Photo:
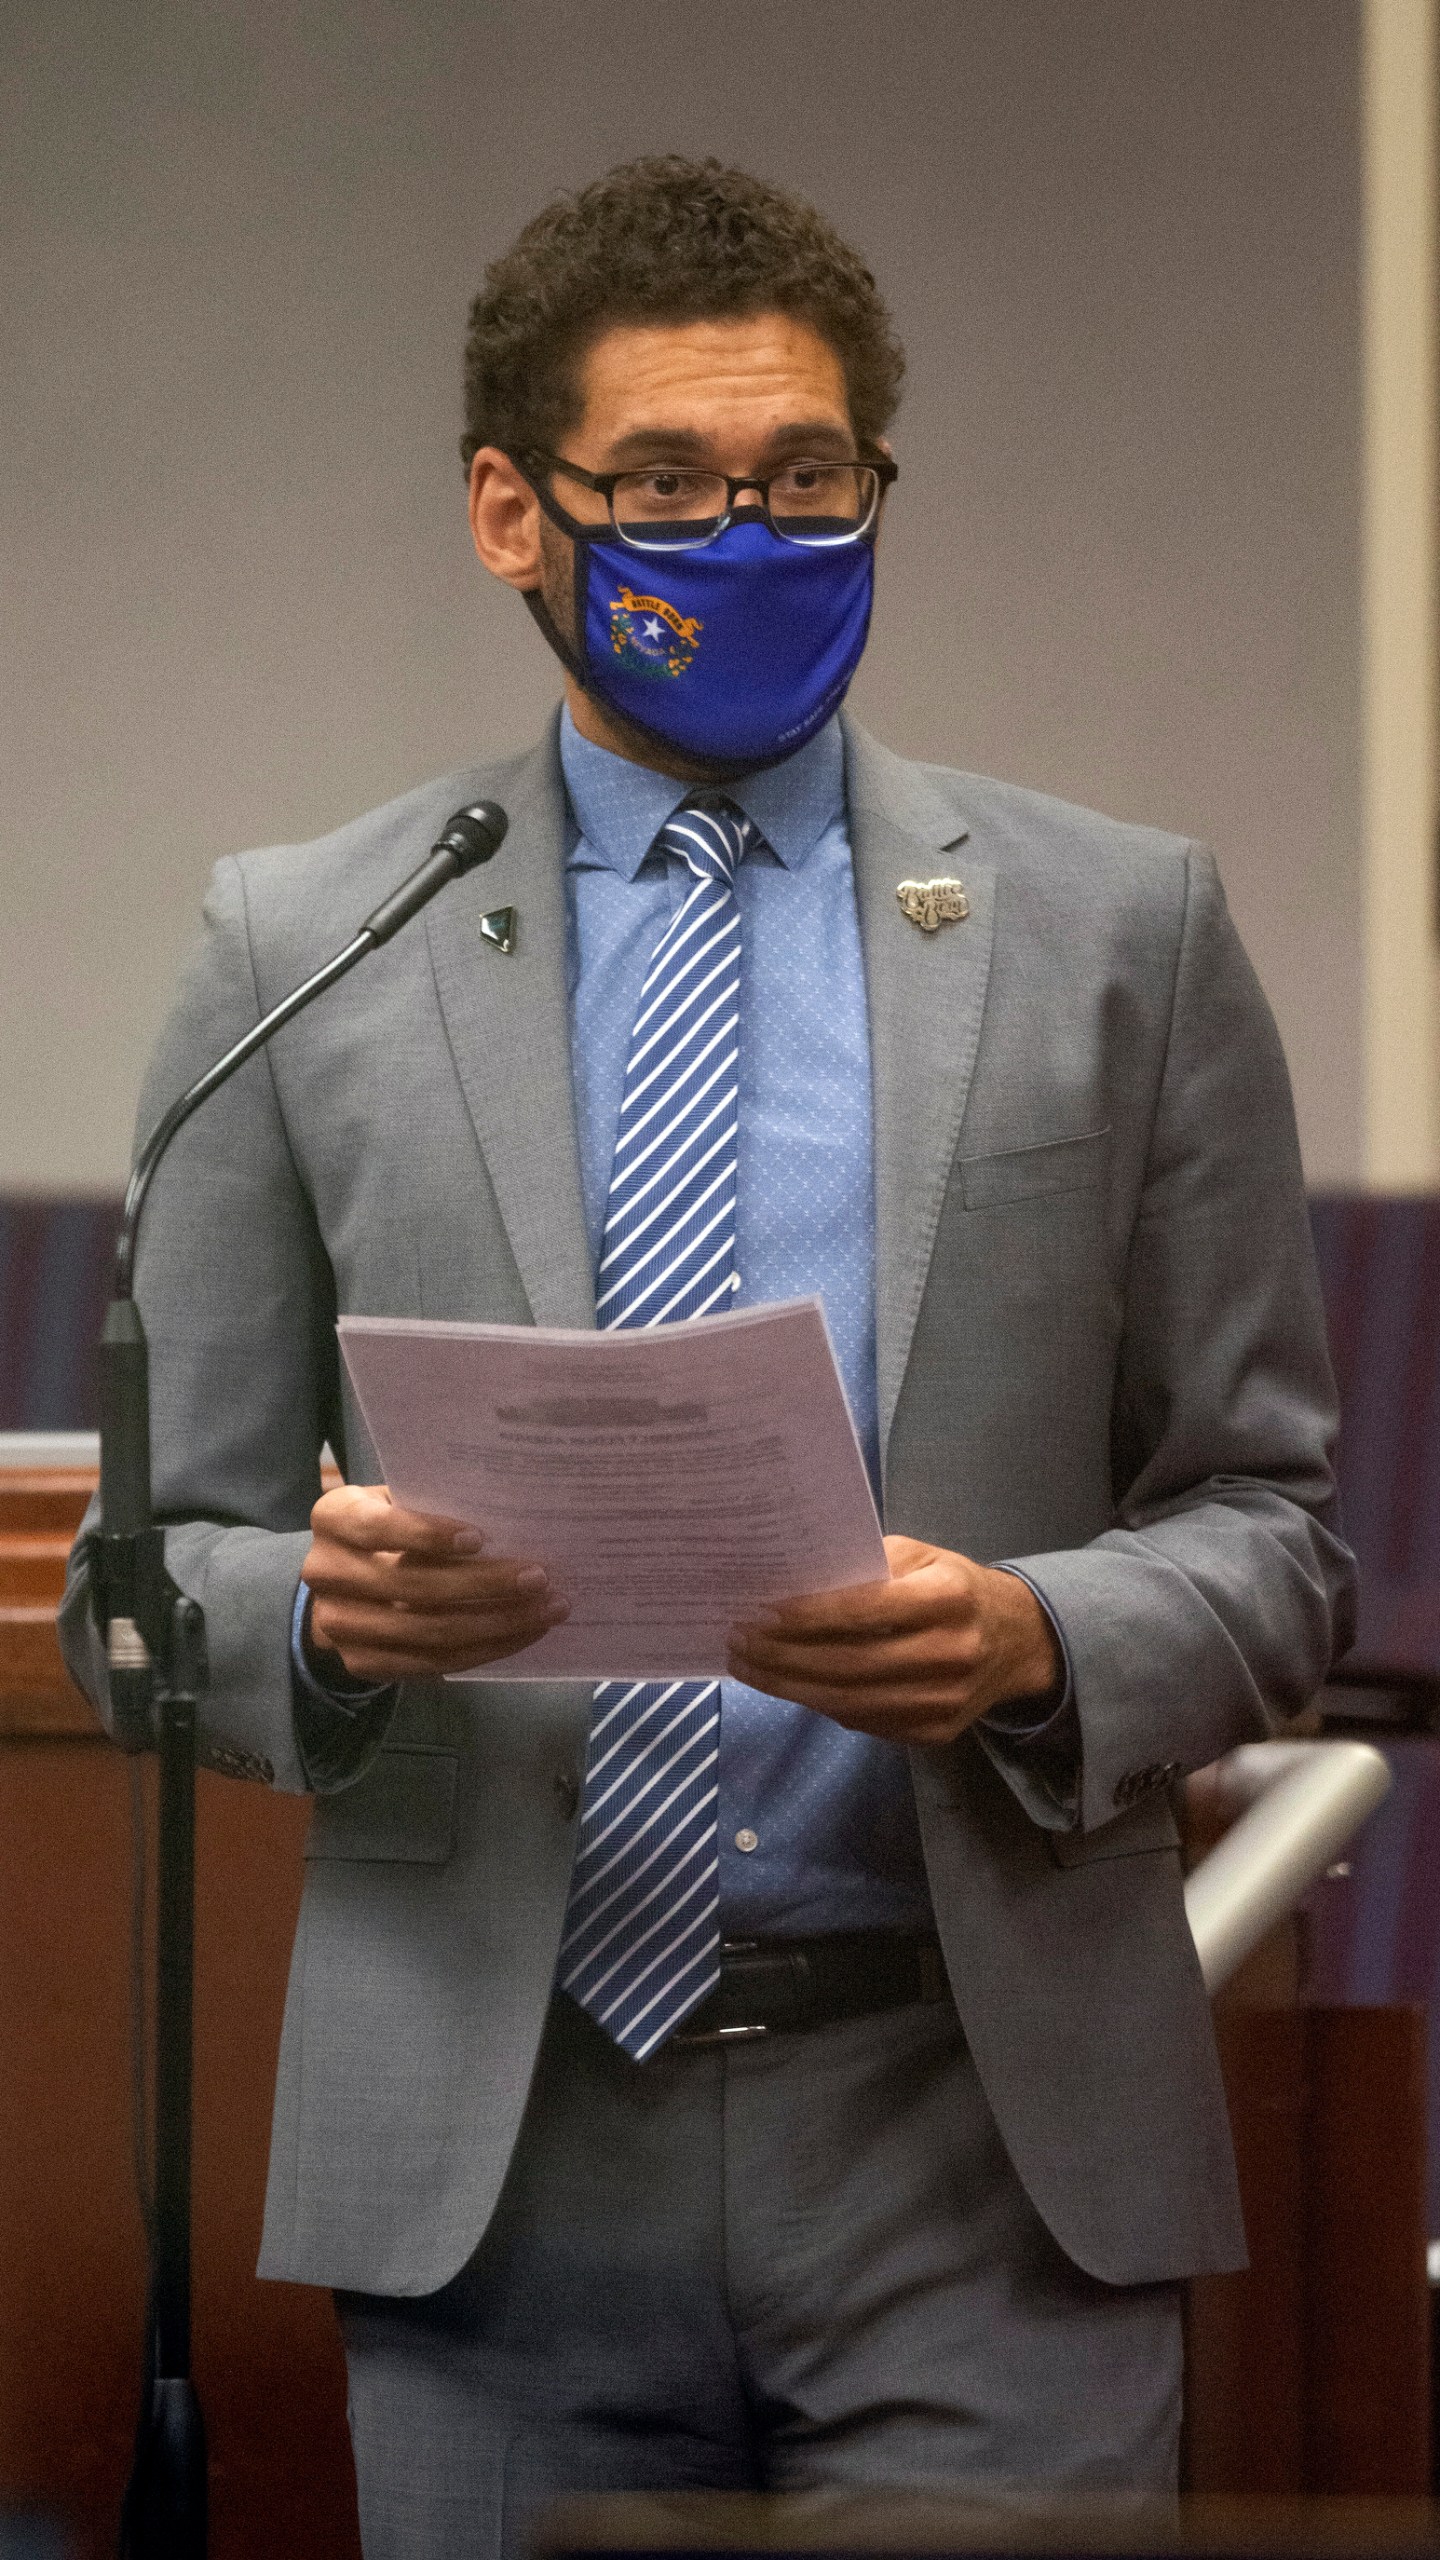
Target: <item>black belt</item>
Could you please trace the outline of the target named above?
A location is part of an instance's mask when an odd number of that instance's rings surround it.
[[[872,1931],[764,1941],[726,1941],[721,1945],[721,1981],[668,2042],[675,2047],[716,2044],[794,2031],[916,2003],[938,2004],[951,1996],[938,1938]]]

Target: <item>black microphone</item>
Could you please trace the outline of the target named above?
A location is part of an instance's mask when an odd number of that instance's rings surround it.
[[[484,802],[456,811],[424,861],[413,874],[376,908],[361,928],[358,940],[368,936],[373,948],[387,942],[446,882],[492,859],[508,829],[508,816],[497,804]]]

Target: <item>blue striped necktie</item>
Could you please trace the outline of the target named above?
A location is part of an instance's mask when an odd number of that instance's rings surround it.
[[[735,1286],[740,924],[734,874],[759,832],[731,803],[683,804],[660,831],[653,849],[680,861],[691,875],[684,898],[661,936],[645,978],[630,1043],[597,1279],[597,1321],[602,1328],[658,1325],[714,1312],[730,1303]],[[719,1681],[602,1681],[595,1693],[577,1853],[560,1959],[559,1983],[634,2060],[651,2055],[719,1980],[717,1797]]]

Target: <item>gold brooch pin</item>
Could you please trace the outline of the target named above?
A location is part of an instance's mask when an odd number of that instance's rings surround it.
[[[896,890],[897,899],[904,915],[926,933],[934,933],[942,923],[963,920],[969,915],[969,902],[962,883],[956,878],[942,877],[923,882],[908,879],[899,883]]]
[[[482,937],[504,955],[511,955],[516,947],[518,913],[513,907],[504,907],[481,916],[479,929]]]

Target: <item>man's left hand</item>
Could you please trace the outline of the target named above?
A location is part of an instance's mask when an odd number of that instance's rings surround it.
[[[848,1727],[899,1743],[949,1743],[992,1707],[1010,1700],[1059,1694],[1064,1661],[1052,1623],[1029,1586],[1017,1576],[906,1537],[885,1539],[893,1579],[785,1601],[733,1631],[728,1668],[732,1677],[770,1694],[794,1700]]]

